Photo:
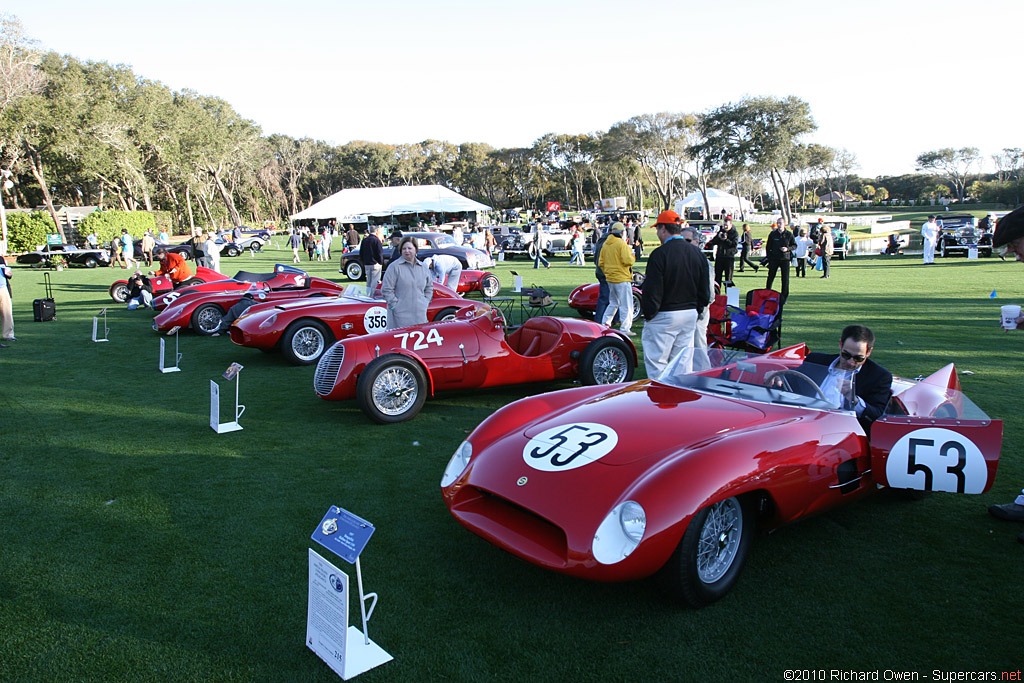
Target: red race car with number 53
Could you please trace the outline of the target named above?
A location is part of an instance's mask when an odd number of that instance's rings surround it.
[[[533,316],[506,338],[503,318],[495,308],[489,314],[467,320],[461,317],[451,323],[418,325],[341,341],[329,349],[320,360],[314,378],[314,389],[320,397],[331,401],[356,398],[362,411],[375,422],[390,423],[411,419],[420,411],[427,397],[440,391],[489,387],[578,377],[585,384],[607,384],[631,380],[637,360],[636,349],[623,333],[585,320]]]
[[[696,607],[723,597],[737,581],[757,527],[772,528],[857,500],[882,488],[981,493],[993,484],[1001,447],[1002,422],[991,419],[963,395],[952,363],[919,382],[894,379],[888,408],[866,433],[854,409],[843,409],[837,382],[826,367],[805,362],[806,346],[800,345],[764,355],[747,355],[733,350],[683,351],[656,381],[645,380],[622,386],[571,389],[519,400],[492,414],[456,450],[441,479],[442,496],[455,519],[477,535],[523,559],[550,570],[599,581],[630,581],[658,573],[669,593]],[[586,492],[586,496],[567,496],[565,492]]]

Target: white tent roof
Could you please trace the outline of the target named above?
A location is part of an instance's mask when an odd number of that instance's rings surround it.
[[[335,219],[345,223],[350,218],[399,214],[435,212],[453,213],[491,210],[489,206],[469,199],[449,189],[439,185],[372,188],[357,188],[343,190],[290,217],[292,220],[305,219]]]
[[[733,208],[744,211],[754,208],[752,202],[715,188],[708,188],[708,201],[712,209],[717,208]],[[688,195],[682,200],[676,203],[676,207],[703,207],[703,196],[699,190]]]

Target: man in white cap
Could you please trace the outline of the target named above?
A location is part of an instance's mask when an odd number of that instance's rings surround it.
[[[922,225],[921,234],[924,239],[923,252],[923,264],[927,265],[934,264],[934,255],[937,238],[940,230],[935,215],[929,215],[927,221]]]
[[[443,284],[453,291],[457,292],[462,270],[462,265],[458,258],[450,254],[440,253],[426,259],[425,262],[431,272],[433,279],[437,282]]]

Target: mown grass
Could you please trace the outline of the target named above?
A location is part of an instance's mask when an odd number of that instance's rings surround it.
[[[1018,670],[1021,662],[1020,637],[1022,548],[1014,539],[1024,526],[1000,522],[985,513],[988,503],[1009,501],[1024,483],[1018,421],[1022,337],[998,328],[999,303],[1024,301],[1024,266],[995,259],[951,259],[927,268],[908,258],[859,257],[835,264],[831,280],[793,280],[783,340],[829,351],[846,322],[868,323],[879,337],[875,358],[899,375],[914,377],[955,361],[967,394],[992,416],[1006,420],[1002,463],[994,489],[983,496],[936,495],[912,504],[884,494],[757,538],[741,581],[726,599],[698,612],[667,602],[652,581],[607,586],[570,579],[529,566],[465,531],[448,516],[437,489],[441,473],[453,449],[486,415],[514,399],[570,383],[449,394],[430,401],[415,421],[384,427],[370,424],[352,403],[320,402],[311,391],[313,368],[288,367],[279,356],[236,347],[226,340],[182,335],[182,373],[162,375],[157,371],[157,341],[145,312],[110,311],[110,343],[90,343],[91,317],[110,302],[105,289],[122,271],[76,269],[53,274],[59,318],[50,324],[31,322],[31,300],[42,295],[40,272],[18,267],[14,278],[17,343],[0,355],[0,680],[335,680],[334,674],[304,646],[308,537],[328,506],[337,503],[374,522],[378,529],[363,556],[366,588],[382,596],[369,632],[396,659],[360,680],[488,679],[779,680],[786,669]],[[208,382],[235,360],[241,363],[242,432],[217,436],[208,426]],[[564,301],[574,285],[592,280],[592,271],[556,258],[551,270],[534,271],[525,260],[501,264],[495,270],[510,290],[512,268]],[[287,252],[224,260],[224,270],[268,268]],[[306,264],[314,274],[340,279],[335,262]],[[737,275],[743,290],[764,285],[764,271]],[[586,505],[586,491],[566,491],[566,496]]]

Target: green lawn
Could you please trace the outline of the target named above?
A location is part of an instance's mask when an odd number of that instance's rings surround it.
[[[363,558],[365,588],[381,594],[370,635],[396,659],[359,680],[781,680],[785,669],[996,671],[1021,668],[1024,548],[1015,541],[1024,525],[1000,522],[985,513],[988,503],[1010,501],[1024,483],[1019,446],[1024,430],[1016,420],[1024,333],[1005,333],[998,327],[999,303],[1024,302],[1024,266],[995,259],[950,259],[928,269],[907,258],[857,257],[835,264],[832,279],[793,280],[783,340],[832,351],[844,323],[865,322],[879,337],[874,358],[899,375],[914,377],[956,362],[966,393],[993,417],[1006,420],[1002,461],[994,490],[980,496],[937,495],[915,504],[884,494],[768,534],[759,534],[737,588],[724,600],[698,612],[667,602],[651,580],[619,585],[594,584],[539,570],[462,530],[443,507],[437,483],[453,450],[478,423],[501,405],[535,392],[570,387],[571,383],[450,394],[429,401],[417,419],[390,427],[370,424],[352,403],[321,402],[312,392],[313,368],[288,367],[279,356],[236,347],[225,338],[181,337],[182,373],[162,375],[157,371],[157,341],[146,312],[110,309],[110,343],[90,342],[91,317],[110,302],[106,287],[125,271],[75,269],[53,274],[59,319],[46,324],[31,321],[31,300],[42,295],[41,272],[17,267],[14,278],[17,343],[0,354],[0,681],[154,680],[336,680],[334,673],[304,646],[308,538],[331,503],[351,510],[378,525]],[[234,361],[241,362],[242,432],[217,436],[208,426],[208,383]],[[556,257],[549,271],[521,260],[495,268],[508,291],[512,268],[564,301],[575,285],[593,280],[593,271]],[[262,256],[223,259],[224,271],[266,269],[291,253],[271,250]],[[764,286],[764,270],[737,276],[742,289]],[[340,279],[335,262],[309,264],[311,273]],[[585,490],[565,493],[585,506]]]

